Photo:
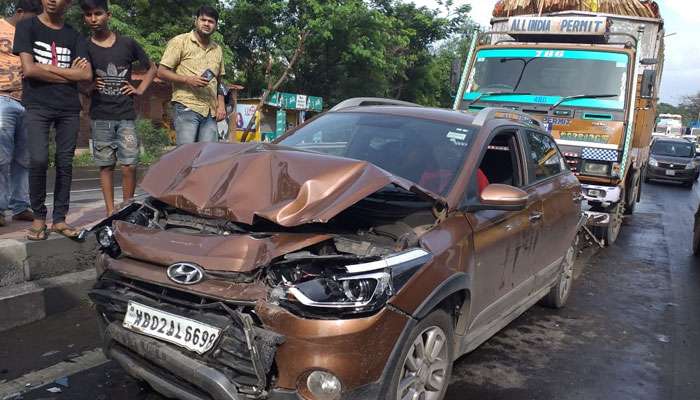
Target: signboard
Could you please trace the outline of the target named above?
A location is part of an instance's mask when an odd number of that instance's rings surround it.
[[[245,104],[237,104],[235,124],[236,129],[243,129],[247,127],[252,118],[254,120],[255,109],[256,107],[255,105]],[[255,129],[255,122],[252,127],[252,129]]]
[[[321,112],[323,107],[323,99],[319,97],[280,92],[273,92],[268,98],[267,104],[276,107],[289,110],[297,110]]]
[[[600,36],[605,35],[608,31],[608,19],[603,17],[592,17],[572,16],[570,17],[513,17],[509,19],[510,33],[514,34],[559,35],[583,35]]]
[[[276,115],[276,128],[275,133],[277,138],[278,137],[282,135],[286,132],[286,111],[284,110],[277,110]]]

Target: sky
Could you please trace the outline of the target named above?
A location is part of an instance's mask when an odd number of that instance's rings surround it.
[[[661,101],[676,105],[681,102],[684,96],[697,94],[700,90],[700,25],[696,17],[700,14],[700,1],[694,0],[658,0],[665,23],[666,34],[675,34],[666,38],[666,51],[664,72],[661,89]],[[454,0],[454,4],[472,4],[472,18],[477,22],[488,27],[491,16],[491,13],[496,0]],[[436,2],[432,0],[406,0],[406,2],[411,1],[419,6],[436,7]]]

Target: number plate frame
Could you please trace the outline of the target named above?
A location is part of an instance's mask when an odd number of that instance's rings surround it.
[[[667,176],[675,176],[676,174],[677,173],[673,170],[666,170],[665,173]]]
[[[221,329],[198,321],[167,312],[129,300],[127,307],[127,311],[122,326],[128,330],[168,342],[202,355],[212,349],[220,337]]]

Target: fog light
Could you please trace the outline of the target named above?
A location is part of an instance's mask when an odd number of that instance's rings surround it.
[[[307,386],[310,393],[314,396],[314,400],[336,400],[340,399],[342,388],[341,384],[338,378],[328,372],[320,371],[314,371],[307,377]]]

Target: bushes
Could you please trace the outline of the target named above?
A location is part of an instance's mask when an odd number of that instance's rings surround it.
[[[158,160],[162,154],[166,151],[168,147],[172,145],[170,138],[167,132],[164,128],[155,126],[151,120],[145,119],[138,119],[136,122],[136,131],[140,141],[141,147],[141,155],[140,160],[141,164],[151,164]]]

